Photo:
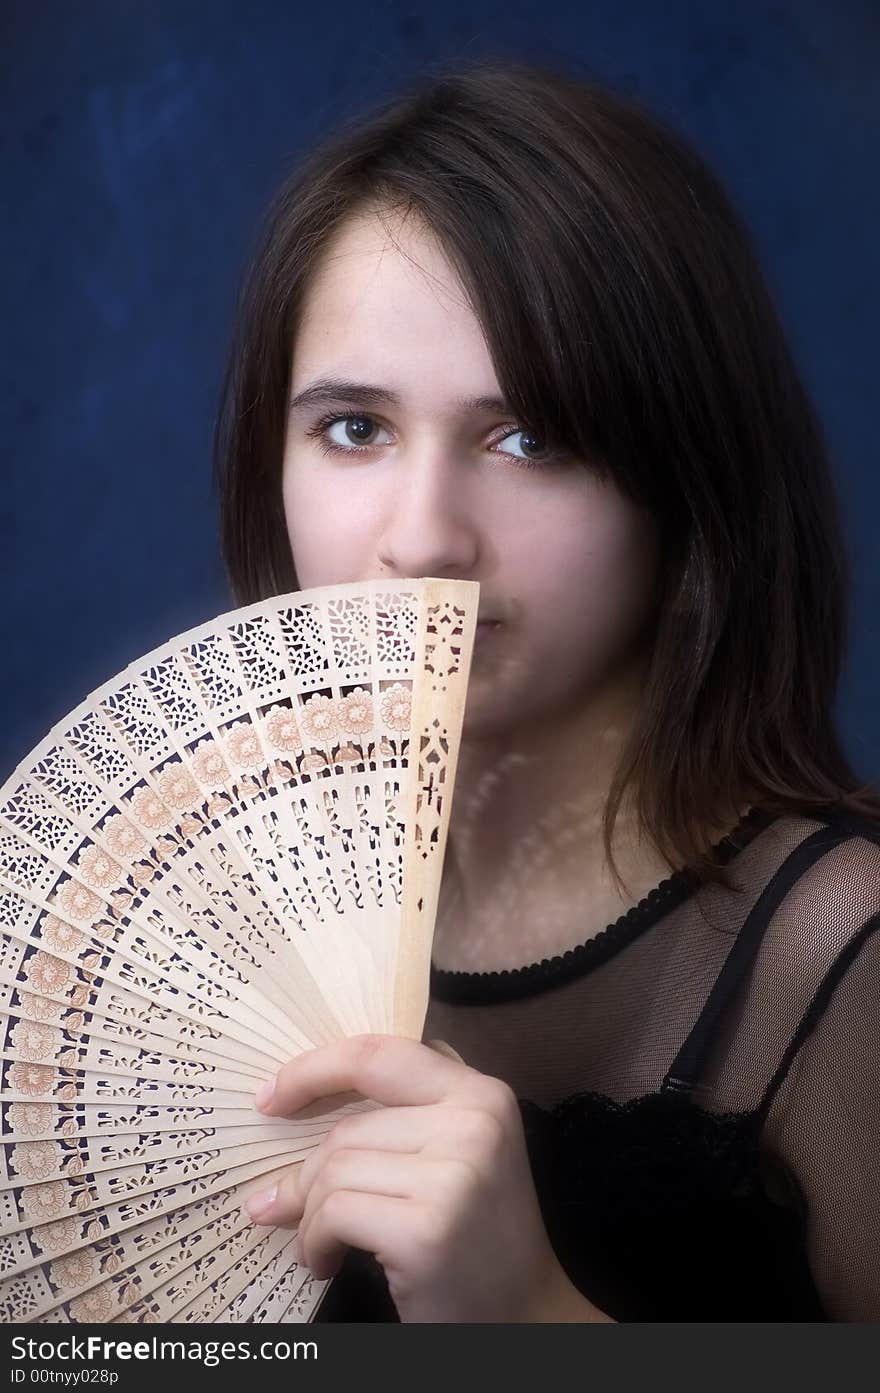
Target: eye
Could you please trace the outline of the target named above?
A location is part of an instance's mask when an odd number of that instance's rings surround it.
[[[514,456],[527,464],[538,464],[550,458],[552,452],[535,444],[538,438],[526,428],[517,428],[497,442],[498,446],[505,440],[520,436],[534,447],[534,456],[527,453]],[[504,450],[499,453],[510,453]]]
[[[381,430],[372,417],[364,415],[327,416],[306,433],[311,437],[317,438],[322,449],[327,453],[336,451],[345,452],[356,452],[374,445],[387,442],[377,441],[372,437],[375,430]],[[339,427],[336,437],[329,433]]]
[[[365,414],[335,415],[330,414],[321,419],[305,433],[308,437],[316,440],[322,453],[352,456],[359,453],[365,453],[372,447],[389,442],[375,439],[375,432],[383,429],[372,416]],[[490,449],[491,454],[500,454],[516,460],[519,468],[535,468],[542,464],[551,464],[556,458],[556,452],[546,448],[537,449],[533,458],[527,453],[518,453],[497,448],[502,442],[515,436],[520,436],[534,448],[537,437],[525,428],[510,429]],[[330,433],[335,430],[335,437]]]

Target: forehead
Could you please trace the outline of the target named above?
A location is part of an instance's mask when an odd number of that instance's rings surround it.
[[[360,301],[379,292],[393,294],[401,298],[407,295],[429,297],[469,311],[467,298],[455,272],[430,226],[416,213],[405,214],[378,209],[359,212],[346,219],[333,234],[317,258],[306,298],[343,302]]]
[[[305,292],[293,354],[292,385],[295,392],[315,377],[331,375],[365,381],[396,381],[405,395],[401,375],[414,386],[418,382],[447,383],[450,396],[497,391],[497,383],[482,329],[459,278],[434,234],[419,218],[370,211],[351,217],[337,230],[319,258]]]

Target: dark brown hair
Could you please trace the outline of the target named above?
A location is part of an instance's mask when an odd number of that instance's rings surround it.
[[[701,879],[726,879],[709,854],[704,828],[722,826],[721,811],[744,804],[782,815],[837,806],[880,820],[880,790],[857,782],[836,735],[833,707],[847,636],[848,566],[826,445],[744,226],[714,174],[681,137],[633,102],[595,82],[506,59],[435,70],[376,111],[348,120],[303,159],[271,205],[241,297],[214,445],[224,559],[237,604],[299,589],[282,512],[281,476],[291,358],[305,286],[322,248],[344,220],[370,206],[412,210],[429,223],[461,278],[483,328],[501,390],[529,432],[596,468],[628,497],[653,511],[661,527],[663,581],[643,711],[619,767],[605,811],[605,849],[613,871],[612,830],[624,794],[634,789],[641,824],[671,866],[690,866]]]

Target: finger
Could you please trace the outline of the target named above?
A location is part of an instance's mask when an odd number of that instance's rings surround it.
[[[333,1196],[338,1193],[355,1193],[411,1202],[411,1214],[418,1212],[425,1218],[433,1215],[433,1226],[436,1231],[438,1218],[461,1204],[464,1184],[471,1187],[474,1177],[459,1166],[451,1168],[447,1162],[437,1161],[427,1162],[414,1156],[377,1152],[348,1151],[339,1153],[318,1175],[306,1198],[297,1236],[301,1252],[309,1245],[316,1216],[322,1213]],[[394,1241],[386,1234],[386,1245]]]
[[[446,1057],[464,1064],[465,1062],[458,1052],[447,1042],[442,1040],[431,1040],[426,1042],[430,1048]]]
[[[379,1108],[368,1113],[350,1116],[337,1123],[319,1145],[303,1161],[298,1170],[300,1192],[305,1196],[316,1173],[338,1149],[366,1149],[405,1153],[425,1153],[440,1157],[447,1153],[464,1154],[478,1153],[485,1140],[488,1122],[483,1110],[477,1106],[461,1106],[442,1103],[417,1107]]]
[[[333,1122],[351,1112],[375,1106],[377,1105],[366,1102],[357,1092],[350,1091],[332,1097],[322,1098],[308,1106],[297,1111],[297,1121],[307,1121],[312,1119]],[[265,1096],[271,1097],[274,1093],[274,1078],[269,1080],[257,1090],[256,1099],[262,1096],[265,1087]],[[258,1111],[266,1111],[260,1102],[258,1103]]]
[[[414,1205],[408,1200],[347,1190],[335,1190],[325,1201],[310,1222],[308,1235],[297,1236],[299,1258],[317,1278],[324,1279],[336,1273],[348,1247],[355,1247],[375,1255],[379,1260],[404,1237],[412,1222]]]
[[[317,1174],[308,1191],[298,1185],[297,1199],[301,1209],[299,1220],[300,1234],[306,1234],[315,1214],[334,1190],[354,1191],[403,1199],[419,1198],[435,1182],[433,1172],[441,1163],[429,1163],[428,1169],[416,1155],[362,1150],[344,1150],[335,1154]]]
[[[383,1104],[409,1106],[442,1101],[454,1088],[462,1086],[464,1074],[481,1077],[467,1066],[443,1057],[420,1042],[405,1038],[374,1034],[349,1037],[303,1053],[282,1067],[275,1076],[271,1097],[266,1084],[257,1094],[254,1102],[261,1112],[271,1116],[291,1116],[318,1099],[352,1091]]]
[[[299,1162],[265,1178],[271,1183],[257,1192],[248,1195],[242,1206],[254,1222],[260,1225],[289,1226],[292,1221],[288,1219],[284,1224],[274,1216],[279,1213],[289,1216],[295,1214],[297,1219],[303,1210],[299,1200],[298,1177],[304,1163]]]
[[[321,1143],[305,1159],[299,1174],[298,1184],[304,1196],[318,1171],[337,1150],[354,1148],[403,1153],[417,1153],[442,1124],[446,1109],[441,1105],[427,1105],[422,1108],[380,1108],[372,1113],[349,1118],[335,1125]]]
[[[282,1180],[289,1171],[301,1169],[303,1162],[298,1162],[292,1167],[288,1165],[271,1170],[240,1184],[237,1188],[237,1193],[240,1199],[242,1209],[252,1217],[264,1207],[268,1196],[274,1196]]]

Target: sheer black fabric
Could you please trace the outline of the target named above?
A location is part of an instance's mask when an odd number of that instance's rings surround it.
[[[880,1321],[880,1202],[876,1182],[880,1149],[880,1099],[876,1046],[880,1009],[880,827],[832,808],[810,817],[772,817],[755,808],[716,848],[716,859],[733,869],[736,889],[698,884],[686,871],[673,874],[606,930],[567,954],[508,973],[433,973],[425,1039],[447,1039],[470,1065],[508,1081],[519,1099],[536,1188],[554,1250],[577,1288],[615,1320]],[[381,1268],[371,1256],[352,1251],[320,1307],[316,1320],[397,1320]]]

